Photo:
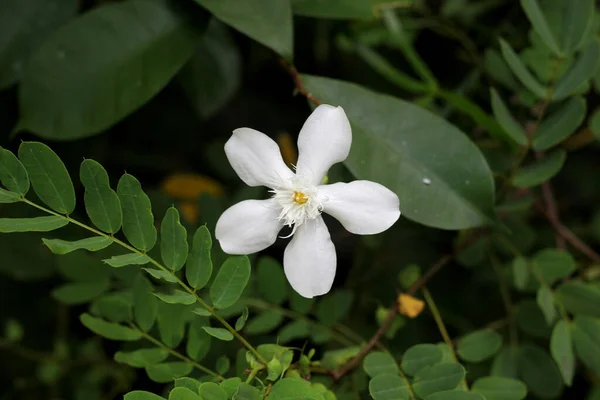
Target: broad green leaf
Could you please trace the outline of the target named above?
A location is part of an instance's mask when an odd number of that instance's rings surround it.
[[[492,77],[496,81],[513,91],[519,90],[520,86],[515,79],[510,69],[504,59],[496,49],[488,48],[484,54],[484,65],[487,71]]]
[[[322,359],[322,365],[326,368],[332,369],[336,369],[341,367],[350,360],[355,357],[361,351],[361,347],[357,346],[348,347],[334,350],[329,350],[324,353]]]
[[[187,377],[181,377],[183,378],[179,378],[175,379],[174,386],[177,387],[183,387],[187,388],[192,391],[197,393],[198,390],[201,384],[200,382],[195,379]]]
[[[345,0],[331,0],[327,1],[315,0],[292,0],[292,6],[294,14],[309,17],[333,19],[355,19],[366,20],[371,19],[375,16],[374,9],[375,3],[371,0],[355,0],[351,1]]]
[[[460,364],[454,363],[444,363],[425,368],[418,371],[414,378],[413,385],[414,393],[419,396],[425,398],[431,394],[446,390],[454,389],[465,377],[465,370]]]
[[[290,308],[295,311],[301,314],[307,314],[312,308],[315,302],[315,298],[307,298],[303,297],[296,292],[292,290],[290,301]]]
[[[151,365],[145,368],[149,378],[154,381],[160,383],[171,383],[174,379],[189,375],[192,371],[194,367],[190,364],[185,362],[167,362]]]
[[[254,318],[250,319],[246,326],[246,331],[249,335],[253,335],[266,333],[274,329],[280,325],[283,320],[283,315],[276,310],[266,310]]]
[[[552,100],[557,101],[573,94],[580,86],[593,77],[597,70],[600,63],[600,43],[595,39],[585,48],[581,52],[578,59],[573,65],[563,76],[557,83],[552,94]]]
[[[144,192],[139,181],[133,176],[125,173],[118,182],[117,193],[121,203],[123,214],[123,232],[132,245],[142,251],[148,251],[153,248],[156,242],[157,232],[154,223],[154,218],[149,198]]]
[[[236,320],[235,326],[235,330],[238,331],[242,330],[245,325],[249,315],[249,311],[247,307],[245,307],[244,310],[243,314]]]
[[[557,56],[561,57],[563,53],[559,47],[558,42],[552,31],[541,7],[537,0],[521,0],[521,5],[533,27],[540,36],[546,46]]]
[[[490,329],[485,329],[473,332],[459,339],[457,343],[457,354],[463,359],[470,362],[480,362],[491,357],[499,350],[502,345],[502,336],[495,331]]]
[[[63,255],[78,250],[82,249],[90,251],[98,251],[107,247],[113,243],[112,239],[100,236],[96,236],[71,242],[58,239],[42,239],[44,244],[55,254]]]
[[[288,297],[289,285],[283,271],[281,264],[271,257],[266,256],[259,259],[257,266],[256,277],[258,286],[258,290],[264,299],[271,303],[279,305],[283,303]]]
[[[187,306],[179,304],[169,304],[161,301],[157,301],[158,309],[157,316],[158,328],[161,340],[168,346],[173,348],[178,346],[184,337],[185,331],[185,321],[184,312],[188,309]]]
[[[175,289],[171,294],[163,293],[152,293],[159,299],[166,303],[173,304],[179,304],[190,305],[196,303],[196,298],[192,294],[185,292],[181,290]]]
[[[443,353],[435,344],[419,344],[409,348],[402,357],[401,369],[408,375],[413,376],[417,374],[422,368],[429,367],[442,361]]]
[[[38,142],[22,142],[18,151],[19,158],[25,167],[34,190],[40,199],[52,209],[62,214],[71,214],[74,210],[76,201],[73,183],[65,166],[58,156],[45,144]]]
[[[600,374],[600,319],[583,316],[576,316],[574,322],[571,333],[572,333],[573,342],[578,358],[597,375]]]
[[[368,354],[365,358],[363,362],[363,367],[368,376],[373,377],[383,374],[398,374],[399,370],[396,362],[390,354],[383,352],[375,351]]]
[[[323,102],[336,105],[340,102],[352,125],[353,133],[353,147],[344,163],[357,178],[376,181],[388,187],[398,195],[403,208],[403,216],[425,225],[445,229],[462,229],[487,224],[493,216],[494,191],[491,173],[483,156],[478,149],[460,130],[433,114],[415,105],[390,96],[376,93],[351,83],[313,76],[303,75],[303,81],[308,90]],[[461,168],[448,168],[460,159]]]
[[[492,366],[490,371],[490,375],[495,376],[508,378],[512,378],[516,379],[518,376],[517,366],[518,358],[518,348],[511,346],[505,346],[496,356],[492,362]]]
[[[65,226],[68,224],[68,220],[60,216],[42,216],[44,217],[24,218],[0,218],[0,233],[27,232],[48,232]]]
[[[580,48],[592,31],[593,23],[596,9],[594,0],[579,0],[576,6],[565,2],[563,6],[564,17],[563,15],[561,38],[560,36],[561,49],[567,54],[571,54]]]
[[[519,256],[514,259],[512,263],[512,269],[514,284],[516,288],[522,291],[526,289],[528,284],[530,272],[528,267],[527,260],[523,257]]]
[[[71,140],[96,134],[108,128],[144,104],[161,90],[192,55],[200,32],[161,1],[128,1],[99,7],[80,16],[59,29],[38,47],[29,61],[20,85],[19,98],[21,113],[20,130],[29,130],[45,138],[57,140]]]
[[[82,324],[95,333],[111,340],[126,341],[135,341],[141,338],[141,333],[128,327],[118,324],[105,321],[102,319],[93,317],[86,313],[80,315],[80,320]]]
[[[157,316],[158,308],[156,297],[152,295],[153,286],[152,285],[147,278],[140,274],[135,279],[133,287],[133,303],[134,317],[137,324],[142,330],[146,332],[150,330],[154,324]]]
[[[143,391],[133,391],[128,393],[124,395],[124,400],[166,400],[166,399],[162,397],[152,393]]]
[[[199,227],[194,235],[192,247],[191,251],[187,259],[187,262],[185,270],[186,278],[191,287],[195,289],[201,289],[207,284],[212,274],[213,266],[211,258],[212,239],[209,231],[206,226]]]
[[[536,299],[537,303],[541,310],[545,318],[548,325],[552,325],[552,322],[556,319],[557,313],[554,303],[553,295],[551,289],[545,285],[541,285],[537,292]]]
[[[70,281],[83,282],[90,282],[109,279],[111,271],[99,260],[85,252],[74,252],[58,258],[58,269],[62,276]]]
[[[232,333],[225,329],[221,328],[217,328],[205,326],[202,328],[210,335],[220,340],[227,341],[231,341],[234,337]]]
[[[600,317],[600,290],[589,284],[587,284],[577,281],[571,281],[563,284],[558,287],[555,293],[561,303],[565,308],[569,312],[576,315],[587,315],[596,317]]]
[[[518,56],[507,42],[502,39],[499,39],[502,55],[510,68],[515,75],[525,86],[528,89],[539,98],[544,98],[547,93],[547,89],[543,86],[537,80],[526,67]]]
[[[191,104],[199,115],[205,119],[209,118],[216,114],[222,107],[228,103],[238,90],[241,85],[242,71],[242,62],[241,55],[228,27],[219,22],[215,17],[209,21],[206,31],[198,42],[194,55],[178,75],[179,82]]]
[[[215,366],[215,368],[216,372],[222,375],[225,375],[228,371],[231,365],[231,363],[228,357],[224,355],[221,355],[217,360]]]
[[[488,400],[480,394],[455,390],[447,390],[449,391],[438,392],[431,395],[427,397],[427,400]]]
[[[309,337],[310,333],[310,329],[311,327],[307,319],[298,319],[291,322],[282,327],[278,334],[279,342],[283,344],[288,343],[293,340]]]
[[[522,330],[531,335],[538,337],[549,337],[551,333],[551,328],[546,321],[544,316],[541,310],[535,301],[527,300],[522,302],[521,302],[517,308],[516,316],[518,325]]]
[[[24,67],[32,51],[40,45],[48,35],[76,14],[79,3],[75,0],[50,1],[46,0],[1,0],[0,7],[4,11],[0,15],[0,25],[2,29],[0,44],[0,89],[6,88],[20,79]]]
[[[169,400],[204,400],[195,392],[187,388],[183,387],[175,387],[169,394]]]
[[[473,384],[472,389],[473,392],[482,394],[486,400],[523,400],[527,395],[527,387],[521,381],[514,379],[502,377],[485,377],[477,379]]]
[[[298,399],[311,400],[323,400],[323,397],[315,387],[308,382],[301,379],[285,378],[278,381],[273,385],[269,399],[272,400],[294,400]]]
[[[250,275],[250,262],[247,256],[231,256],[222,265],[218,272],[216,277],[211,286],[210,291],[210,297],[215,308],[222,309],[232,306],[238,300],[249,281]]]
[[[540,276],[547,285],[552,285],[557,281],[570,275],[577,269],[577,265],[570,253],[560,249],[549,248],[537,252],[533,258],[532,263],[533,271]]]
[[[560,171],[566,159],[566,152],[562,149],[558,149],[538,160],[521,168],[513,179],[513,185],[520,188],[526,188],[539,185],[549,180]]]
[[[270,48],[290,61],[293,54],[293,24],[290,0],[247,0],[241,3],[236,0],[194,0],[212,13],[215,17],[256,41]]]
[[[159,348],[146,348],[144,349],[139,349],[134,351],[128,352],[119,351],[115,353],[114,358],[116,362],[127,364],[135,368],[144,368],[148,366],[163,362],[167,358],[169,354],[166,350]]]
[[[5,189],[0,188],[0,203],[15,203],[20,201],[21,200],[21,196],[19,194],[5,190]]]
[[[226,391],[220,387],[217,383],[211,382],[204,382],[200,387],[199,392],[201,400],[227,400],[228,398]]]
[[[491,88],[490,90],[491,98],[491,103],[494,116],[504,130],[513,141],[525,147],[528,143],[528,140],[525,134],[523,127],[515,120],[499,95],[495,89]]]
[[[241,383],[241,378],[237,377],[233,377],[235,378],[230,378],[225,380],[220,383],[220,387],[227,393],[228,398],[231,398],[236,392]]]
[[[381,374],[383,375],[378,375],[369,381],[369,392],[374,400],[409,400],[409,387],[407,382],[397,374]]]
[[[213,313],[209,310],[205,308],[201,307],[199,307],[192,310],[193,313],[198,315],[201,316],[207,316],[209,317],[213,315]]]
[[[189,325],[186,347],[186,352],[189,357],[196,361],[202,360],[207,354],[210,349],[212,337],[203,329],[203,325],[207,321],[203,318],[195,318]]]
[[[237,400],[263,400],[263,397],[258,389],[246,383],[241,383],[238,387],[236,392],[233,398]]]
[[[60,302],[71,305],[82,304],[86,303],[90,301],[106,291],[109,287],[110,282],[107,278],[103,280],[88,282],[84,282],[68,283],[60,286],[52,290],[52,296]]]
[[[337,290],[320,300],[317,305],[316,315],[318,320],[323,324],[327,326],[330,326],[339,321],[347,315],[351,308],[354,296],[352,291],[346,290]]]
[[[575,360],[569,324],[566,320],[560,320],[555,326],[551,337],[550,348],[551,353],[559,369],[564,381],[567,386],[571,387],[575,371]]]
[[[105,232],[113,234],[119,231],[122,224],[123,216],[120,201],[117,194],[110,186],[109,178],[105,169],[97,162],[90,159],[85,159],[80,166],[80,179],[85,189],[84,200],[87,213],[90,219],[96,227]]]
[[[535,133],[533,139],[533,146],[535,150],[540,151],[546,150],[558,144],[573,134],[583,121],[586,114],[586,101],[580,96],[575,96],[568,100],[559,110],[555,112],[543,121]]]
[[[144,254],[136,253],[130,253],[121,255],[114,256],[109,259],[101,260],[112,267],[118,268],[130,265],[144,265],[150,262],[150,258]]]
[[[180,220],[179,213],[176,208],[170,207],[167,211],[161,225],[161,254],[163,261],[167,267],[174,271],[181,269],[185,264],[188,254],[187,230],[181,225]]]
[[[141,268],[143,269],[149,274],[153,277],[157,279],[172,283],[176,283],[178,280],[177,276],[169,272],[152,268]]]
[[[562,378],[558,368],[549,354],[543,349],[536,345],[526,344],[521,347],[519,354],[519,373],[525,383],[532,393],[543,398],[553,398],[558,396],[562,389]]]
[[[94,301],[89,310],[97,316],[104,318],[112,322],[130,322],[133,318],[133,293],[128,290],[126,291],[114,291],[103,295],[95,300]]]
[[[23,196],[29,191],[30,183],[27,171],[19,159],[11,152],[0,147],[0,180],[5,187],[10,191]]]

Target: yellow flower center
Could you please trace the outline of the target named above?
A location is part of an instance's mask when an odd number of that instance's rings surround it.
[[[293,201],[298,204],[305,204],[308,200],[307,196],[303,193],[298,191],[295,191],[293,194]]]

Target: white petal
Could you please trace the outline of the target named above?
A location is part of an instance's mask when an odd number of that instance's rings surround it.
[[[227,209],[221,216],[217,222],[215,230],[215,237],[218,239],[223,251],[229,254],[251,254],[260,251],[273,244],[277,238],[278,232],[282,229],[282,224],[277,219],[280,209],[275,202],[270,200],[246,200],[236,204]]]
[[[335,276],[336,266],[336,255],[335,248],[330,238],[329,232],[321,216],[307,221],[298,227],[292,239],[286,248],[284,254],[284,270],[287,278],[294,290],[304,297],[309,298],[327,293],[331,287]]]
[[[345,228],[352,233],[359,234],[374,234],[382,232],[391,227],[398,219],[400,215],[399,200],[396,194],[382,185],[369,181],[360,180],[349,183],[337,183],[329,185],[318,186],[319,197],[323,203],[323,211],[338,219]]]
[[[346,159],[349,153],[352,141],[351,126],[342,107],[335,107],[323,104],[316,108],[306,121],[299,134],[298,142],[299,156],[296,168],[297,174],[305,177],[313,184],[319,184],[331,166]]]
[[[233,131],[233,135],[225,145],[225,152],[231,165],[241,179],[249,186],[266,186],[272,188],[278,188],[282,186],[282,181],[289,180],[294,174],[285,164],[282,158],[278,144],[266,135],[253,129],[247,128],[240,128]]]

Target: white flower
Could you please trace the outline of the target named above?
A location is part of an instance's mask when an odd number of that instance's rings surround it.
[[[227,158],[239,177],[249,186],[264,186],[271,188],[272,198],[265,200],[246,200],[232,206],[223,213],[217,222],[215,235],[224,251],[230,254],[251,254],[262,250],[274,243],[280,230],[286,225],[292,227],[293,238],[284,251],[284,271],[291,285],[300,295],[309,298],[327,293],[332,286],[336,268],[336,253],[327,228],[320,213],[324,212],[338,219],[347,230],[356,234],[376,234],[388,229],[398,220],[400,213],[398,196],[380,184],[364,180],[326,185],[320,184],[331,166],[346,159],[350,150],[352,139],[350,124],[342,108],[321,104],[308,118],[299,134],[298,143],[299,154],[295,174],[286,166],[282,158],[277,144],[266,135],[250,128],[240,128],[235,130],[225,146]]]

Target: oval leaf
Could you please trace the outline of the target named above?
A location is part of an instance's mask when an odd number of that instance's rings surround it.
[[[222,309],[232,306],[238,300],[249,281],[250,275],[250,260],[245,256],[231,256],[222,265],[210,289],[210,297],[215,308]]]
[[[600,319],[583,316],[576,316],[575,319],[572,332],[573,342],[578,356],[581,360],[587,366],[596,374],[600,374]]]
[[[146,264],[150,262],[150,258],[144,254],[136,253],[130,253],[121,255],[117,256],[114,256],[109,259],[101,260],[112,267],[118,268],[130,265],[142,265]]]
[[[563,54],[558,45],[557,39],[555,38],[553,33],[537,0],[521,0],[521,5],[534,29],[540,36],[547,47],[557,56],[562,56]]]
[[[413,389],[416,395],[425,398],[431,394],[442,391],[453,389],[465,378],[465,370],[460,364],[452,363],[443,363],[422,369],[415,375],[413,383]]]
[[[500,348],[502,344],[502,336],[495,331],[490,329],[485,329],[473,332],[459,339],[457,346],[457,354],[463,359],[470,362],[480,362],[493,356]]]
[[[167,400],[162,397],[152,393],[143,391],[133,391],[128,393],[124,396],[124,400]]]
[[[363,362],[363,367],[365,371],[370,377],[374,377],[378,375],[385,374],[398,374],[399,370],[396,362],[389,353],[382,352],[377,351],[369,353],[365,358]]]
[[[155,296],[164,302],[170,304],[179,304],[190,305],[196,303],[196,298],[191,294],[184,292],[180,290],[176,289],[173,293],[169,294],[161,293],[153,293]]]
[[[93,317],[85,312],[79,317],[82,324],[95,333],[99,335],[112,340],[127,341],[134,341],[141,338],[141,333],[128,327],[105,321],[102,319]]]
[[[68,283],[58,287],[52,291],[52,296],[60,302],[71,305],[82,304],[89,302],[106,291],[109,287],[109,279],[99,280],[100,281],[86,282]]]
[[[2,183],[9,191],[17,193],[23,197],[28,191],[30,187],[29,177],[28,176],[27,171],[23,165],[13,153],[0,147],[0,180]]]
[[[150,200],[142,189],[139,181],[133,176],[125,173],[118,182],[117,193],[121,203],[123,214],[123,232],[132,245],[142,251],[148,251],[154,247],[157,237],[157,232],[154,223],[154,217],[152,213],[151,204]]]
[[[92,223],[102,231],[113,234],[119,231],[121,227],[123,216],[120,202],[117,193],[111,189],[107,172],[99,163],[91,159],[87,159],[82,162],[80,169],[80,179],[85,189],[84,200],[87,213]]]
[[[587,315],[600,318],[600,291],[594,286],[577,281],[570,281],[559,286],[555,293],[558,297],[561,303],[565,308],[569,312],[576,315]]]
[[[369,383],[369,392],[374,400],[409,400],[409,390],[408,383],[397,374],[384,374],[373,377]]]
[[[141,349],[129,352],[117,351],[113,357],[116,362],[127,364],[135,368],[142,368],[162,362],[167,358],[169,354],[166,350],[159,348],[149,348],[145,349]]]
[[[533,140],[533,146],[535,150],[540,151],[546,150],[560,143],[574,133],[584,120],[586,113],[586,101],[580,96],[576,96],[569,100],[557,111],[544,120],[535,134]]]
[[[202,328],[210,335],[220,340],[227,341],[231,341],[234,337],[232,333],[225,329],[221,328],[217,328],[205,326]]]
[[[100,236],[96,236],[71,242],[58,239],[42,239],[43,243],[55,254],[63,255],[78,250],[82,249],[90,251],[98,251],[107,247],[113,243],[112,239]]]
[[[546,88],[540,84],[523,63],[519,57],[508,43],[502,39],[499,39],[502,54],[507,64],[520,81],[534,94],[539,98],[544,98],[547,92]]]
[[[472,391],[484,395],[486,400],[523,400],[527,395],[527,388],[521,381],[514,379],[502,377],[485,377],[477,380],[473,383]]]
[[[271,257],[263,257],[258,261],[256,274],[258,286],[258,290],[265,300],[273,304],[281,305],[288,297],[288,292],[289,284],[288,284],[281,264]]]
[[[173,271],[177,271],[183,267],[186,261],[188,254],[187,231],[180,222],[179,212],[174,207],[170,207],[167,211],[161,225],[161,254],[163,261],[167,267]]]
[[[192,249],[187,259],[186,269],[185,272],[188,283],[195,289],[201,289],[207,284],[212,274],[213,266],[211,257],[212,241],[210,233],[206,226],[199,227],[194,235]]]
[[[577,60],[571,68],[558,82],[552,95],[552,99],[555,101],[560,100],[570,95],[575,91],[583,84],[594,76],[600,62],[600,44],[595,38],[581,53]]]
[[[492,109],[494,116],[511,139],[518,144],[525,146],[528,144],[528,140],[523,129],[513,117],[496,90],[490,88]]]
[[[44,217],[26,218],[0,218],[0,233],[26,232],[46,232],[58,229],[68,224],[68,220],[60,216],[42,216]]]
[[[15,203],[20,201],[21,200],[21,196],[19,194],[5,190],[0,188],[0,203],[6,204],[9,203]]]
[[[527,386],[535,395],[544,398],[553,398],[558,396],[562,388],[562,377],[555,363],[548,353],[540,347],[535,345],[523,345],[520,350],[518,362],[520,375]]]
[[[135,278],[133,286],[133,307],[134,317],[137,324],[142,330],[146,332],[150,330],[154,324],[157,316],[158,308],[157,304],[158,300],[152,294],[153,287],[149,280],[140,274]]]
[[[513,185],[520,188],[526,188],[539,185],[549,180],[560,171],[566,159],[566,153],[562,148],[547,155],[543,158],[521,168],[517,174],[516,173],[513,179]]]
[[[405,353],[403,357],[401,366],[403,371],[412,377],[422,369],[438,363],[442,361],[443,355],[442,351],[438,346],[431,344],[419,344],[409,348]]]
[[[558,366],[564,381],[567,386],[571,386],[575,371],[575,360],[571,338],[570,328],[568,322],[564,320],[560,320],[555,326],[551,338],[550,347],[551,353]]]

